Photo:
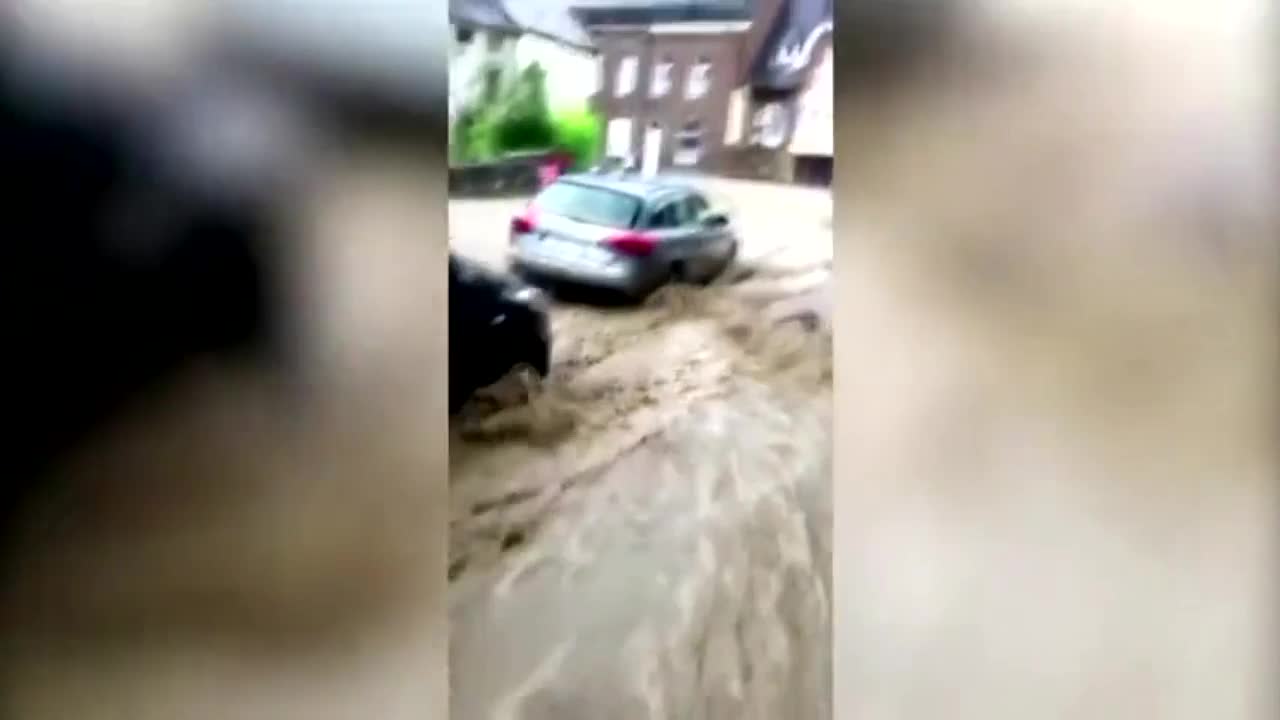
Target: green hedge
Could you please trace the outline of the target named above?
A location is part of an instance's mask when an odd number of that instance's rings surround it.
[[[602,151],[603,122],[601,117],[586,106],[578,108],[569,108],[560,110],[553,115],[552,124],[555,130],[555,147],[572,155],[576,169],[585,169],[597,163]]]

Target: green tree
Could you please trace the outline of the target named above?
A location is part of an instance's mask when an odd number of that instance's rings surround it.
[[[473,105],[460,111],[454,122],[451,156],[455,162],[486,162],[511,152],[549,150],[561,150],[571,155],[577,168],[585,168],[595,163],[600,155],[603,132],[603,120],[585,104],[577,107],[558,108],[553,114],[548,107],[545,69],[533,62],[497,95],[490,99],[483,97]]]
[[[580,107],[562,108],[553,114],[553,124],[555,131],[554,145],[559,149],[569,153],[574,159],[574,167],[579,170],[588,168],[597,162],[602,152],[603,126],[603,119],[585,104]]]
[[[547,105],[545,85],[545,72],[536,61],[523,70],[513,85],[510,93],[501,104],[496,130],[496,147],[501,152],[549,149],[554,145],[555,131]]]

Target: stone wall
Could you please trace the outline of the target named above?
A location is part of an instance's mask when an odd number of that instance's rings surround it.
[[[546,164],[559,163],[563,168],[568,161],[564,153],[548,151],[536,153],[524,153],[489,162],[449,166],[448,191],[451,196],[472,197],[494,197],[531,194],[537,192],[542,184],[540,169]]]

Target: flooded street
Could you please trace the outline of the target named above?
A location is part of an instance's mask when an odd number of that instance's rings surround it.
[[[830,590],[831,362],[828,207],[812,214],[811,242],[770,245],[777,215],[752,225],[753,216],[736,215],[744,234],[743,266],[713,288],[667,287],[641,307],[605,308],[562,302],[552,311],[555,340],[552,374],[541,385],[503,384],[456,424],[451,442],[451,714],[461,718],[709,718],[824,717],[830,714]],[[489,223],[500,243],[503,227],[500,214]],[[454,250],[459,250],[458,233],[468,226],[453,220]],[[826,193],[803,189],[817,208]]]

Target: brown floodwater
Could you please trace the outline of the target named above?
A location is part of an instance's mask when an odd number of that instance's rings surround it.
[[[740,282],[712,288],[669,287],[640,308],[619,309],[566,305],[553,311],[556,342],[552,374],[541,384],[510,378],[477,401],[455,428],[451,442],[451,672],[453,717],[707,717],[824,717],[830,714],[830,613],[831,337],[823,308],[824,286],[762,272]]]

